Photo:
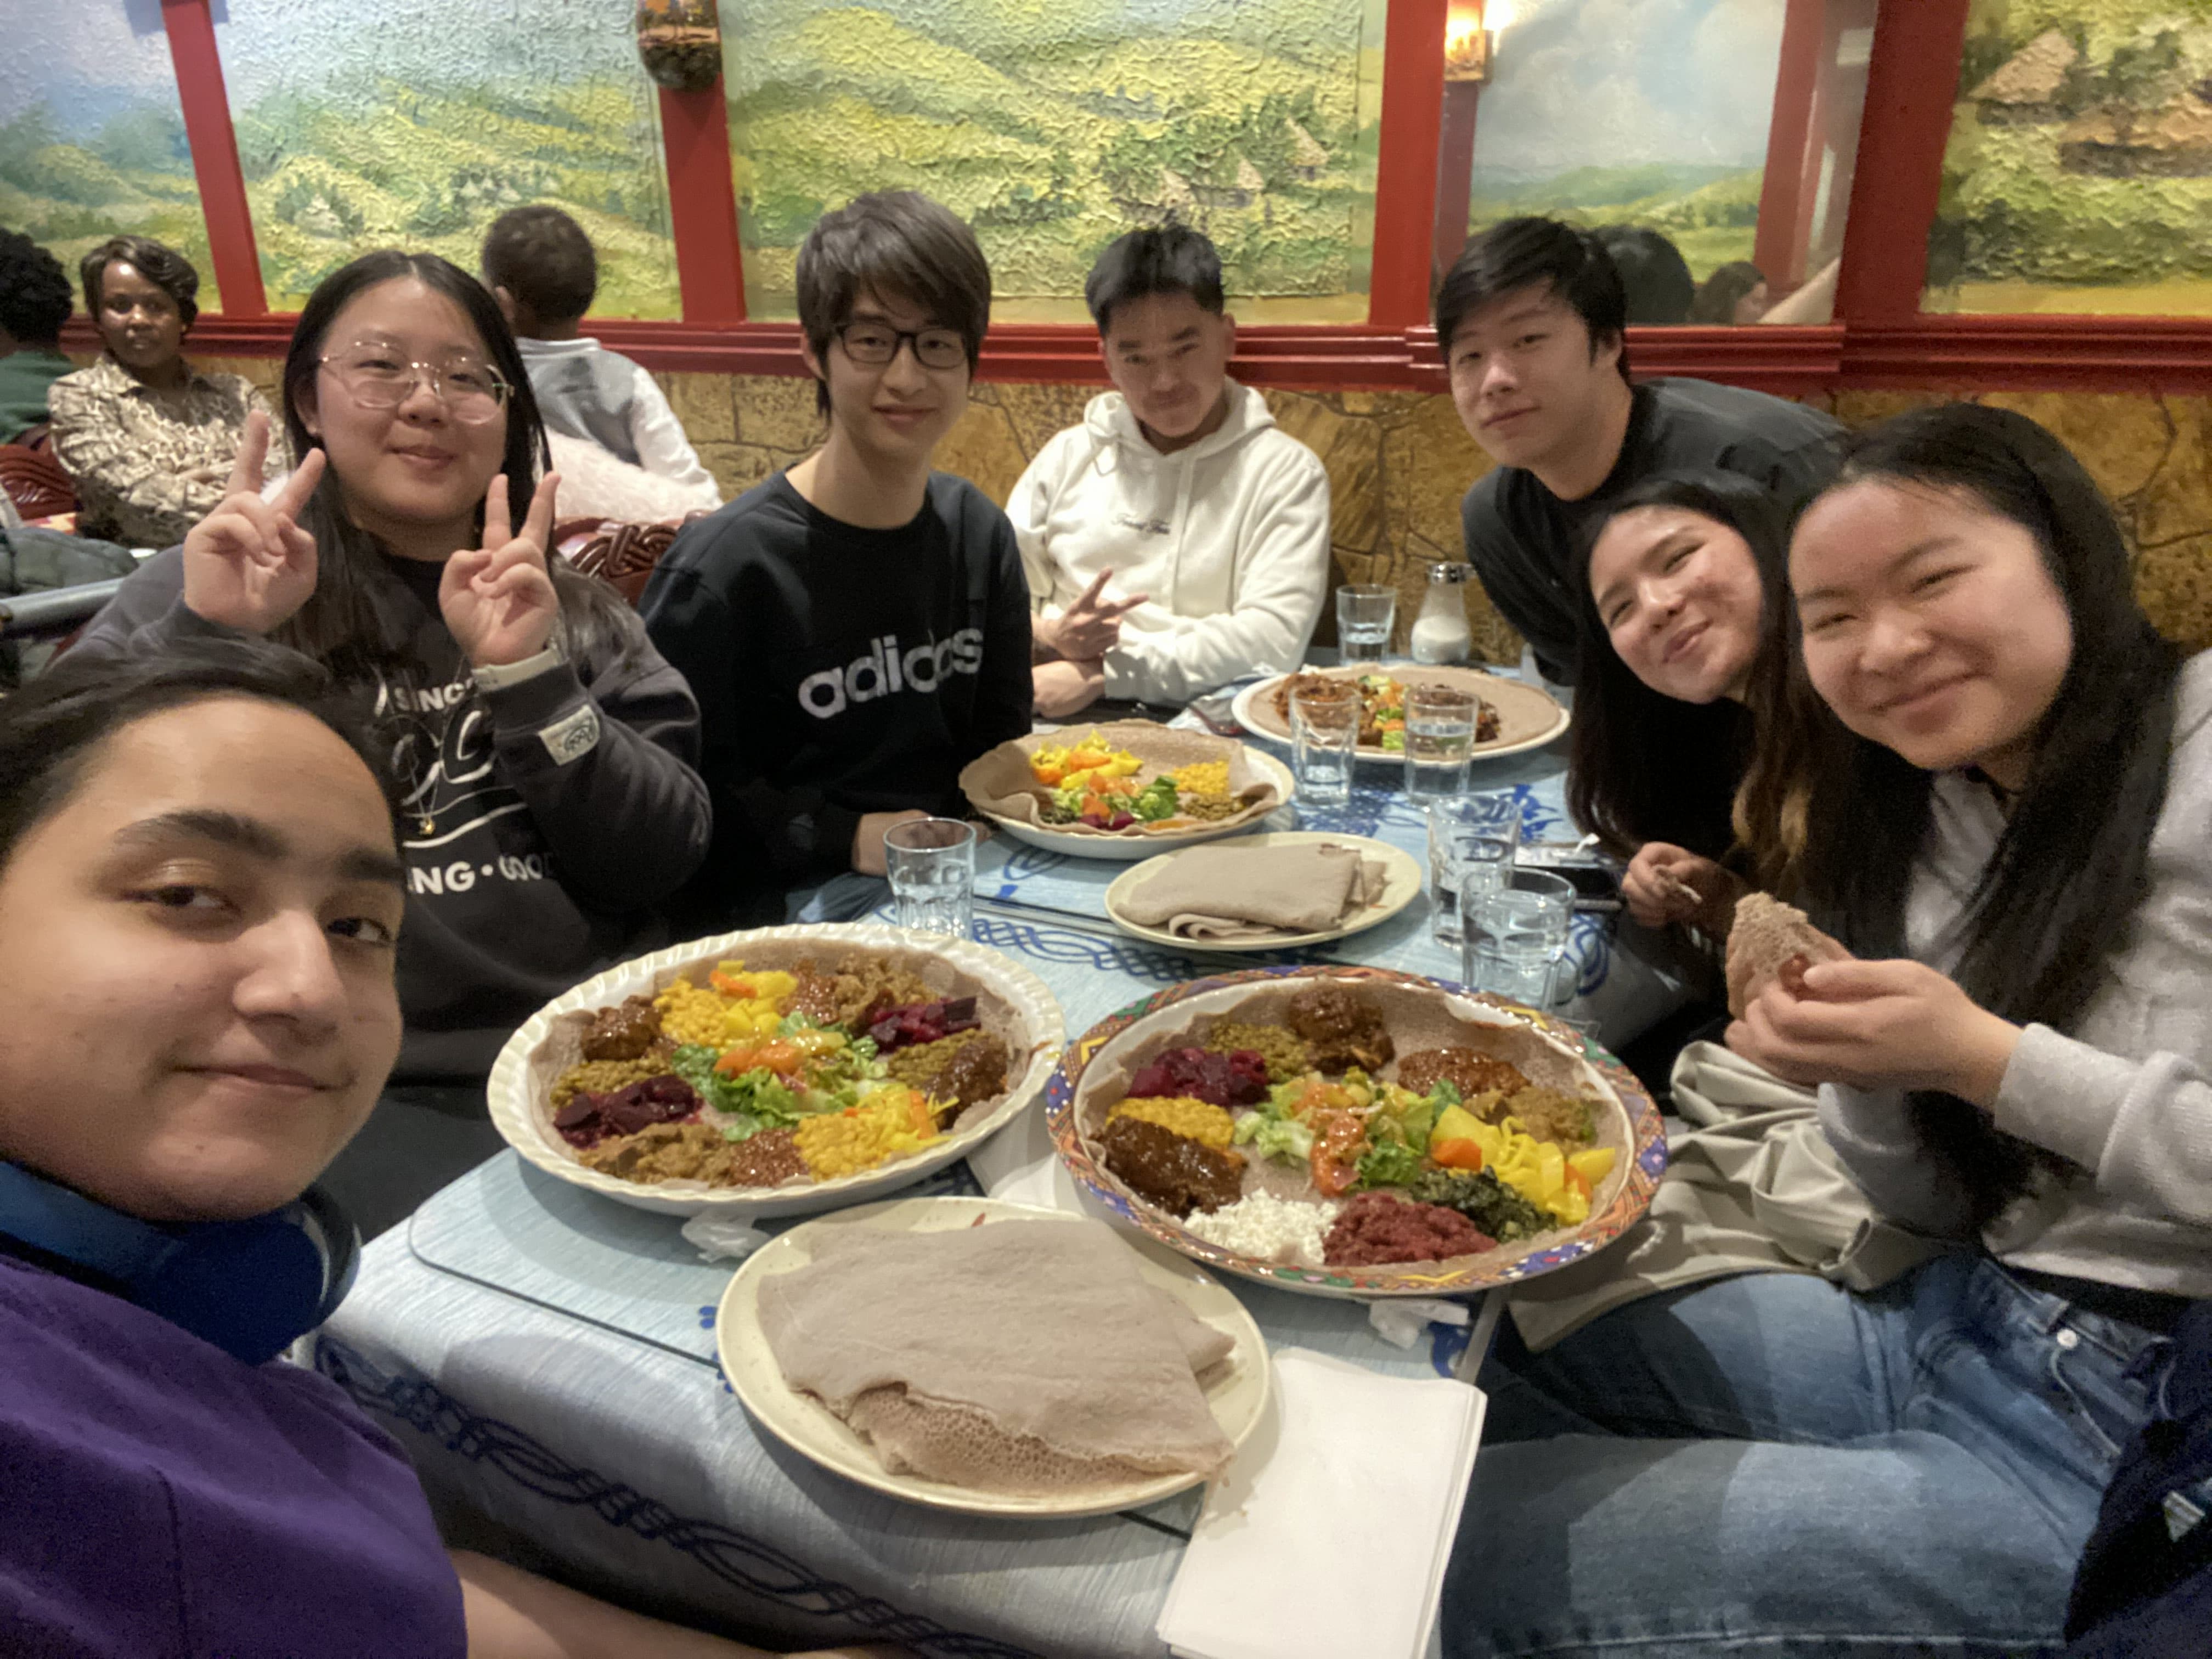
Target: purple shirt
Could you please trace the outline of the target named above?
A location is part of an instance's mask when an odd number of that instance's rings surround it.
[[[251,1368],[170,1322],[119,1298],[0,1256],[0,1654],[69,1655],[71,1659],[463,1659],[466,1648],[461,1595],[414,1474],[399,1449],[325,1379],[279,1361]]]

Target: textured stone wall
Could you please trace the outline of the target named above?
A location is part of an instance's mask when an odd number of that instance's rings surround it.
[[[1401,590],[1401,617],[1409,621],[1421,598],[1429,562],[1462,556],[1457,506],[1467,487],[1491,465],[1462,427],[1448,396],[1408,392],[1272,393],[1267,399],[1280,425],[1321,455],[1332,480],[1333,581],[1391,581]],[[2212,648],[2212,398],[2050,392],[1958,394],[2027,414],[2065,441],[2116,506],[2136,554],[2137,591],[2160,629],[2190,649]],[[820,439],[811,380],[674,374],[658,376],[706,465],[732,497],[807,453]],[[1003,503],[1030,459],[1055,432],[1076,422],[1097,386],[982,384],[938,457],[944,469],[969,477]],[[1942,399],[1945,393],[1849,391],[1821,401],[1853,428]],[[1493,661],[1517,659],[1519,640],[1472,582],[1465,590],[1476,646]],[[272,389],[280,366],[273,360],[205,361],[203,366],[239,372]],[[1324,612],[1322,639],[1333,636],[1334,615]]]

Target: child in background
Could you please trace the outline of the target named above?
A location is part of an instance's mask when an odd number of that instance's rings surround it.
[[[720,506],[720,487],[701,463],[664,394],[644,368],[579,331],[597,291],[596,254],[588,236],[569,215],[552,206],[535,205],[509,210],[495,222],[482,250],[484,278],[514,331],[548,433],[594,444],[623,463],[684,488],[685,510]]]
[[[912,191],[866,194],[817,223],[798,256],[796,277],[803,348],[829,427],[823,447],[684,531],[659,565],[640,606],[649,634],[696,694],[714,819],[712,848],[692,895],[694,924],[848,920],[864,915],[883,896],[884,832],[904,818],[966,811],[956,778],[967,762],[1030,726],[1030,612],[1019,551],[1007,517],[972,483],[930,470],[933,452],[962,416],[989,315],[991,273],[970,229],[940,205]]]

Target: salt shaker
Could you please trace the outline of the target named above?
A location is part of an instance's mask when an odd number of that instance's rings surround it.
[[[1420,612],[1411,629],[1410,649],[1415,662],[1432,665],[1464,662],[1471,653],[1472,640],[1465,613],[1464,586],[1473,571],[1469,564],[1461,562],[1437,562],[1429,567],[1426,592]]]

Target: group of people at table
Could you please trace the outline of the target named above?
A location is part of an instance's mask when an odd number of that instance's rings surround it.
[[[911,816],[963,812],[955,774],[984,749],[1108,696],[1170,703],[1302,658],[1328,583],[1327,475],[1226,370],[1235,343],[1213,250],[1188,228],[1134,231],[1106,251],[1086,287],[1113,392],[1041,450],[1005,510],[930,459],[963,410],[989,313],[990,271],[968,227],[926,198],[890,192],[829,214],[799,255],[798,307],[826,434],[817,450],[681,532],[635,611],[548,552],[560,480],[544,464],[550,411],[651,450],[650,380],[596,349],[527,354],[516,326],[576,322],[590,291],[540,210],[538,252],[487,285],[434,255],[371,252],[325,277],[305,306],[283,370],[281,427],[245,392],[234,453],[167,474],[181,543],[146,560],[72,649],[0,712],[0,1650],[40,1654],[737,1654],[753,1650],[623,1612],[481,1556],[446,1553],[400,1452],[325,1381],[274,1358],[343,1294],[356,1210],[374,1231],[492,1149],[481,1079],[514,1026],[574,982],[665,942],[770,921],[852,919],[879,902],[884,830]],[[1740,895],[1794,898],[1834,938],[1833,958],[1760,987],[1724,1033],[1729,1051],[1816,1103],[1818,1131],[1882,1222],[1923,1242],[1888,1274],[1737,1273],[1631,1300],[1540,1347],[1508,1327],[1481,1376],[1492,1401],[1441,1620],[1449,1654],[2057,1652],[2075,1567],[2121,1454],[2160,1411],[2193,1302],[2212,1289],[2212,1036],[2202,1012],[2212,949],[2212,669],[2164,642],[2138,607],[2113,513],[2066,448],[2022,416],[1964,404],[1924,409],[1855,434],[1797,404],[1696,380],[1630,381],[1620,274],[1586,233],[1526,218],[1477,236],[1442,282],[1435,307],[1457,410],[1496,465],[1465,499],[1468,557],[1549,679],[1577,687],[1569,796],[1578,819],[1626,856],[1628,907],[1720,957]],[[78,395],[176,409],[199,382],[148,376],[131,342],[190,324],[190,284],[137,245],[87,274],[112,355],[53,388],[58,432]]]

